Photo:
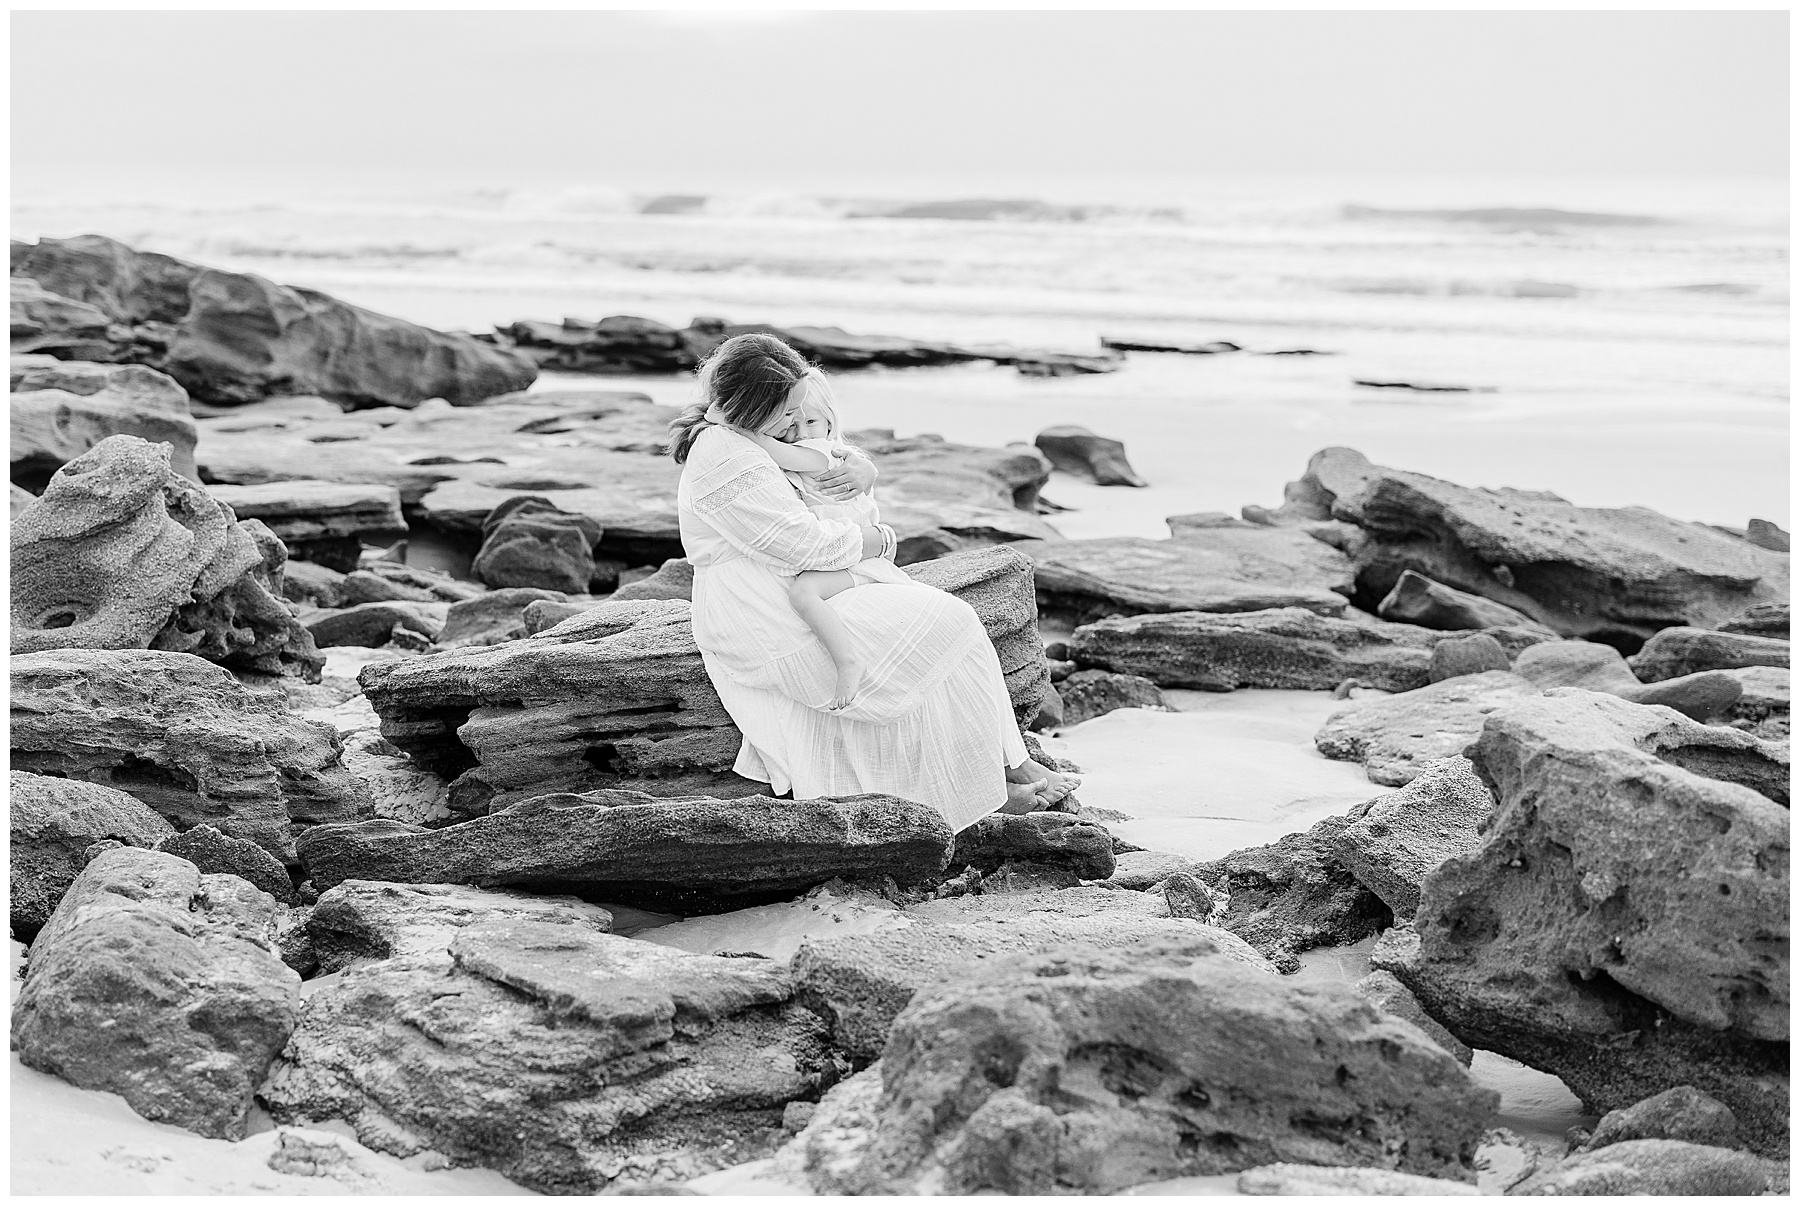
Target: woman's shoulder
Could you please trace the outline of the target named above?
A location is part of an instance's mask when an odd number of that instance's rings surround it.
[[[687,463],[701,470],[712,470],[727,467],[739,471],[761,465],[773,467],[774,463],[765,451],[752,440],[724,426],[710,425],[697,434],[689,449]]]

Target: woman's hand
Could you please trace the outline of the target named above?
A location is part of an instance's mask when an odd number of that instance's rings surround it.
[[[877,469],[868,459],[860,455],[846,456],[840,468],[819,475],[813,482],[819,491],[835,501],[846,501],[866,492],[872,488],[877,476]]]

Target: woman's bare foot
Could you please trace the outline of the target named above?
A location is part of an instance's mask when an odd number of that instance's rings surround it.
[[[1007,769],[1006,775],[1009,785],[1031,785],[1036,794],[1040,811],[1052,808],[1069,796],[1080,784],[1080,779],[1051,770],[1032,760],[1028,759],[1019,766]]]
[[[850,706],[860,688],[864,674],[864,668],[860,661],[846,659],[844,663],[838,666],[833,698],[826,705],[827,710],[838,711]]]

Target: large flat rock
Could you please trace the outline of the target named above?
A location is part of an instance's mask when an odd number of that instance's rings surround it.
[[[1403,787],[1438,760],[1459,756],[1479,734],[1488,715],[1511,700],[1540,693],[1537,685],[1509,671],[1493,670],[1449,679],[1394,695],[1352,701],[1333,714],[1315,736],[1314,745],[1327,758],[1363,763],[1371,783]]]

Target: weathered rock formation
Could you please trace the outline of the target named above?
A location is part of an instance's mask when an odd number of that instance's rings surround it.
[[[1060,534],[1038,516],[1040,490],[1052,471],[1049,461],[1033,447],[1020,445],[992,448],[949,443],[933,433],[897,439],[890,429],[870,429],[847,433],[850,440],[869,454],[880,473],[874,492],[884,521],[894,527],[899,538],[897,563],[904,566],[959,551],[1021,540],[1060,539]]]
[[[1127,460],[1122,442],[1097,435],[1084,427],[1066,425],[1046,428],[1037,435],[1034,442],[1058,470],[1080,477],[1102,486],[1119,485],[1141,487],[1149,485],[1135,471]]]
[[[1416,1027],[1466,1067],[1472,1065],[1473,1051],[1427,1014],[1410,991],[1390,972],[1376,969],[1352,985],[1353,991],[1383,1011]]]
[[[1061,725],[1072,726],[1122,708],[1167,709],[1167,704],[1159,688],[1147,678],[1098,670],[1079,670],[1067,676],[1057,687],[1062,710]]]
[[[290,557],[313,562],[346,573],[357,570],[364,537],[376,545],[407,531],[398,491],[391,486],[294,479],[249,486],[214,485],[208,492],[240,517],[261,519],[287,546]]]
[[[285,866],[264,848],[251,841],[226,835],[209,825],[200,824],[164,838],[154,847],[157,851],[185,859],[205,875],[234,875],[284,904],[297,905],[300,901]]]
[[[966,866],[988,873],[1011,861],[1022,861],[1065,869],[1081,880],[1107,880],[1115,871],[1112,836],[1103,826],[1065,813],[1040,812],[1019,815],[995,814],[984,817],[957,834],[949,865],[952,870]]]
[[[282,695],[250,690],[227,671],[191,655],[164,651],[65,649],[11,658],[11,761],[18,770],[108,785],[136,796],[181,829],[205,823],[228,835],[252,840],[285,862],[294,861],[293,833],[313,823],[357,820],[370,814],[356,782],[340,765],[340,741],[330,728],[290,715]]]
[[[112,436],[56,471],[43,497],[19,515],[12,529],[12,653],[55,649],[157,649],[188,652],[237,669],[293,674],[316,682],[323,659],[280,597],[285,550],[260,524],[238,522],[232,512],[169,467],[169,448],[127,435]]]
[[[350,879],[321,893],[306,923],[320,975],[340,971],[349,966],[399,957],[446,954],[461,929],[476,924],[526,922],[577,926],[586,932],[606,933],[612,930],[612,915],[606,909],[575,898],[439,884],[406,884]]]
[[[530,635],[525,620],[526,609],[534,602],[563,603],[568,597],[559,591],[521,587],[494,590],[451,604],[437,642],[447,648],[498,644]]]
[[[1515,660],[1514,672],[1542,689],[1563,686],[1606,692],[1637,703],[1669,706],[1694,719],[1707,722],[1729,714],[1742,696],[1743,684],[1729,673],[1702,672],[1650,683],[1640,682],[1626,661],[1612,646],[1583,641],[1553,641],[1522,651]]]
[[[40,350],[64,358],[146,364],[173,377],[195,398],[214,404],[242,403],[274,395],[319,395],[350,406],[412,406],[435,396],[459,405],[526,388],[537,374],[528,358],[464,335],[440,332],[343,303],[313,290],[283,287],[257,276],[207,268],[162,255],[140,252],[100,235],[12,244],[12,273],[53,294],[96,309],[109,321],[102,338],[89,337],[76,344],[33,334],[22,350]]]
[[[1493,637],[1484,632],[1475,632],[1441,641],[1434,647],[1428,671],[1429,681],[1434,684],[1465,675],[1479,674],[1489,671],[1509,671],[1512,663],[1503,646]]]
[[[1728,670],[1759,666],[1789,668],[1791,644],[1788,640],[1737,633],[1716,632],[1686,627],[1672,627],[1657,632],[1629,662],[1638,679],[1653,683],[1711,670]]]
[[[1418,1175],[1365,1167],[1327,1167],[1296,1163],[1278,1163],[1247,1170],[1240,1174],[1235,1183],[1237,1194],[1248,1196],[1476,1196],[1482,1192],[1476,1186]]]
[[[1331,850],[1354,878],[1381,899],[1400,922],[1409,922],[1417,910],[1422,883],[1427,875],[1448,859],[1468,853],[1479,844],[1479,829],[1493,807],[1493,796],[1465,757],[1457,756],[1424,765],[1402,790],[1375,798],[1337,834]]]
[[[1641,1139],[1622,1142],[1595,1151],[1578,1153],[1545,1170],[1536,1173],[1507,1192],[1516,1196],[1750,1196],[1763,1194],[1770,1181],[1770,1166],[1764,1161],[1741,1151],[1664,1139]]]
[[[659,799],[631,791],[543,796],[446,828],[428,829],[385,820],[311,828],[300,839],[300,858],[316,887],[325,888],[349,879],[547,888],[597,895],[600,899],[676,906],[685,911],[709,911],[796,894],[834,877],[885,874],[907,883],[925,879],[944,870],[954,838],[940,814],[926,806],[879,794],[798,802],[755,796],[726,800],[692,797]]]
[[[1281,1160],[1372,1165],[1472,1182],[1474,1150],[1498,1098],[1472,1084],[1456,1061],[1413,1028],[1336,987],[1296,988],[1223,957],[1193,951],[1106,951],[1069,946],[1049,954],[992,960],[957,983],[921,991],[896,1021],[880,1067],[833,1090],[783,1158],[823,1193],[1110,1193],[1147,1181],[1236,1170]]]
[[[1452,678],[1398,694],[1351,701],[1332,714],[1314,737],[1315,746],[1326,758],[1363,763],[1371,782],[1400,787],[1413,781],[1429,764],[1459,755],[1478,736],[1488,715],[1511,700],[1538,694],[1538,688],[1526,679],[1502,669]]]
[[[1736,633],[1789,640],[1791,631],[1791,610],[1788,602],[1753,605],[1719,625],[1719,632]]]
[[[350,646],[380,647],[396,641],[406,646],[422,649],[438,640],[445,626],[450,604],[439,602],[390,602],[361,603],[349,607],[306,615],[305,625],[317,646],[323,648]]]
[[[693,584],[694,568],[686,558],[672,558],[663,562],[656,572],[638,580],[620,585],[609,597],[620,601],[646,599],[685,599],[691,601]]]
[[[1737,1120],[1728,1106],[1691,1086],[1681,1085],[1629,1106],[1611,1111],[1602,1117],[1582,1146],[1585,1150],[1593,1150],[1616,1143],[1640,1139],[1667,1139],[1723,1147],[1735,1146],[1737,1138]]]
[[[1036,715],[1048,686],[1048,667],[1037,626],[1032,562],[1012,549],[998,546],[969,549],[905,566],[907,574],[916,581],[953,594],[974,609],[995,648],[1017,719],[1024,725]]]
[[[1603,640],[1631,648],[1661,628],[1677,625],[1711,628],[1754,604],[1787,601],[1788,555],[1758,547],[1701,524],[1676,521],[1644,508],[1579,508],[1548,492],[1463,487],[1421,474],[1378,467],[1349,448],[1328,448],[1314,455],[1303,478],[1289,485],[1281,508],[1246,507],[1244,518],[1277,525],[1308,525],[1336,519],[1356,526],[1360,535],[1348,549],[1357,571],[1357,601],[1369,609],[1395,589],[1406,570],[1514,609],[1566,636]]]
[[[140,1115],[216,1138],[243,1139],[253,1094],[290,1035],[299,1009],[299,978],[270,949],[276,906],[271,898],[235,876],[201,874],[190,862],[174,856],[124,846],[100,853],[77,878],[34,944],[26,979],[12,1016],[12,1043],[25,1064],[85,1088],[116,1092]]]
[[[148,849],[175,832],[167,820],[132,795],[97,784],[14,771],[9,776],[10,824],[10,917],[12,937],[30,944],[86,864],[85,851],[91,844],[106,840]]]
[[[1639,706],[1603,694],[1562,689],[1515,702],[1491,715],[1470,757],[1498,799],[1477,849],[1443,864],[1424,879],[1414,932],[1391,930],[1376,947],[1376,965],[1393,971],[1458,1038],[1559,1075],[1591,1108],[1616,1109],[1676,1085],[1692,1085],[1730,1105],[1747,1140],[1760,1150],[1785,1151],[1788,1120],[1788,814],[1763,794],[1717,777],[1757,751],[1727,750],[1715,742],[1743,734],[1695,724],[1666,709]]]
[[[12,371],[10,455],[13,481],[40,493],[55,470],[111,435],[126,434],[170,445],[173,471],[197,481],[194,450],[197,437],[185,390],[168,376],[143,366],[60,361],[48,355],[14,356]]]
[[[1377,613],[1382,619],[1444,630],[1476,630],[1497,627],[1533,627],[1537,622],[1522,612],[1489,599],[1445,586],[1409,569],[1402,572],[1393,588],[1377,607]]]
[[[595,549],[604,533],[600,525],[585,515],[566,512],[542,496],[513,496],[494,508],[482,524],[483,543],[473,562],[473,572],[490,587],[528,587],[572,593],[586,593],[595,574]]]

